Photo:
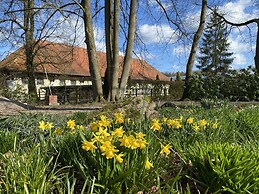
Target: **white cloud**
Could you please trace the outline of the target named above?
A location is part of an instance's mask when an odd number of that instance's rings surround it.
[[[247,60],[245,55],[240,53],[236,53],[234,54],[233,55],[234,59],[233,64],[234,68],[235,66],[246,65],[247,64]]]
[[[176,31],[173,29],[168,25],[164,24],[160,25],[155,25],[157,24],[151,25],[145,24],[141,26],[140,25],[139,31],[142,39],[146,44],[161,43],[173,43],[175,42],[177,38]]]
[[[190,46],[179,45],[173,48],[173,54],[177,56],[181,56],[185,55],[190,52],[190,48],[191,50]]]
[[[53,41],[63,43],[70,43],[74,42],[74,38],[76,38],[75,41],[75,45],[86,48],[85,40],[84,25],[82,20],[77,21],[76,17],[71,17],[59,25],[49,39],[51,41]],[[96,46],[97,51],[105,51],[105,46],[104,29],[101,28],[97,26],[94,26],[94,34]]]
[[[254,2],[250,0],[240,0],[233,2],[229,2],[219,8],[219,10],[223,13],[227,20],[238,23],[239,22],[243,22],[248,20],[249,19],[256,18],[259,16],[255,14],[258,10],[258,8],[253,10],[253,12],[248,12],[249,8],[250,8],[253,6]]]
[[[192,33],[197,31],[199,25],[200,17],[200,11],[199,11],[195,13],[193,13],[189,12],[186,17],[184,21],[184,24]]]
[[[234,53],[233,54],[234,60],[232,64],[233,68],[238,68],[242,67],[246,65],[252,65],[250,64],[253,60],[253,52],[250,51],[255,51],[255,45],[251,45],[248,39],[248,42],[246,38],[240,35],[232,34],[228,39],[230,44],[229,51]],[[251,52],[250,53],[250,54],[247,53]]]
[[[228,38],[228,42],[230,43],[230,47],[229,48],[231,52],[238,53],[244,53],[248,51],[252,47],[248,44],[250,43],[245,42],[245,40],[239,35],[233,35]]]

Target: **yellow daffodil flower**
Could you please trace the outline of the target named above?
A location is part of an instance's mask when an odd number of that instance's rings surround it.
[[[42,130],[43,131],[48,130],[52,130],[50,129],[54,128],[53,123],[51,122],[47,122],[45,123],[44,121],[40,121],[39,124],[38,128]]]
[[[83,125],[76,125],[77,129],[82,130],[84,130],[85,129]]]
[[[59,136],[61,136],[63,132],[61,128],[56,128],[55,130],[55,134]]]
[[[82,149],[87,150],[85,151],[90,151],[88,150],[93,151],[98,148],[94,145],[95,142],[84,141],[82,145]]]
[[[204,128],[205,128],[208,123],[205,119],[203,119],[199,121],[200,126]]]
[[[153,168],[153,164],[149,161],[148,160],[147,158],[145,165],[145,169],[148,170],[151,168]]]
[[[168,144],[165,146],[161,144],[161,148],[160,155],[163,155],[164,153],[168,156],[169,155],[171,151],[170,150],[172,146],[169,144]]]
[[[138,145],[139,148],[141,149],[145,148],[148,143],[147,142],[145,139],[136,139],[136,141]]]
[[[103,136],[105,138],[110,136],[110,133],[107,132],[108,129],[106,128],[104,129],[101,127],[100,126],[98,132],[96,132],[96,135],[101,136]]]
[[[168,119],[165,117],[162,118],[162,123],[166,124]]]
[[[116,155],[118,154],[115,154],[115,158],[117,162],[122,163],[123,162],[123,158],[122,158],[124,154],[120,153],[121,154]]]
[[[100,124],[98,125],[105,128],[111,126],[111,122],[108,120],[106,116],[102,115],[100,117],[100,121],[98,123]]]
[[[50,129],[54,128],[53,123],[46,122],[48,123],[45,124],[45,128],[49,130],[52,130]]]
[[[129,137],[126,135],[125,135],[120,139],[118,140],[122,143],[119,145],[129,148],[130,146],[130,137]]]
[[[173,128],[180,129],[182,126],[179,120],[177,119],[168,119],[167,122],[167,126],[171,128]]]
[[[139,139],[143,139],[146,135],[141,132],[137,132],[139,133],[135,133],[136,138]]]
[[[193,124],[194,122],[194,118],[190,117],[189,117],[186,122],[188,123],[186,124]]]
[[[92,122],[90,125],[92,130],[95,131],[97,131],[99,127],[99,124],[96,122]]]
[[[161,122],[160,124],[158,119],[153,119],[152,122],[151,129],[155,130],[153,131],[157,131],[161,130]]]
[[[195,123],[192,127],[197,133],[200,129],[200,126],[199,125]]]
[[[114,147],[110,141],[104,141],[100,147],[100,150],[103,152],[107,151],[106,150]]]
[[[115,123],[121,123],[119,124],[124,123],[124,119],[123,114],[122,112],[116,112],[115,114],[114,112],[115,119]]]
[[[107,159],[111,159],[115,157],[115,153],[119,151],[120,150],[118,150],[113,147],[109,147],[108,149],[104,149],[106,150],[101,154],[104,155],[105,155]]]
[[[125,131],[123,130],[123,126],[120,127],[115,129],[116,130],[112,132],[112,135],[118,137],[122,137]]]
[[[45,122],[44,121],[40,121],[39,124],[38,128],[42,130],[43,132],[45,129]]]
[[[72,130],[75,130],[75,126],[76,126],[75,120],[71,120],[71,119],[67,121],[67,127]]]
[[[213,129],[217,129],[218,128],[218,124],[217,121],[213,123],[212,127]]]

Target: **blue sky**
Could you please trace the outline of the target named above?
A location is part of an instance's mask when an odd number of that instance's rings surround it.
[[[165,22],[160,25],[158,25],[147,23],[142,23],[139,29],[150,53],[146,59],[149,62],[158,69],[163,72],[170,72],[185,71],[186,63],[189,55],[190,43],[189,41],[177,41],[171,38],[175,28],[169,25]],[[254,65],[255,44],[256,38],[256,24],[251,24],[248,29],[247,27],[232,28],[231,32],[228,39],[230,44],[230,51],[233,52],[234,61],[232,65],[233,70],[247,67],[249,65]],[[233,22],[240,22],[259,17],[259,6],[256,7],[256,2],[252,0],[233,0],[231,1],[221,1],[219,5],[219,9],[225,16],[229,20]],[[188,29],[190,31],[195,32],[198,26],[200,12],[199,10],[200,6],[192,6],[188,7],[187,11],[182,14],[185,14],[183,21]],[[216,5],[216,1],[209,1],[210,6]],[[158,37],[163,37],[162,40],[157,38]],[[170,7],[166,9],[169,11]]]
[[[138,57],[143,59],[162,72],[170,72],[185,71],[187,61],[191,44],[190,39],[184,38],[179,38],[179,31],[177,31],[176,26],[166,20],[161,9],[159,7],[154,0],[139,1],[137,21],[138,25],[137,30],[138,38],[137,38],[134,50]],[[232,28],[229,38],[230,46],[230,51],[234,53],[233,57],[235,58],[231,68],[236,69],[243,68],[254,64],[255,45],[256,35],[256,25],[254,24],[247,27]],[[258,0],[209,0],[209,5],[211,6],[218,5],[220,10],[224,14],[227,19],[233,22],[240,22],[259,17],[259,11]],[[77,24],[76,35],[76,43],[78,46],[85,47],[84,40],[83,21],[77,21],[76,17],[71,17],[59,26],[52,34],[48,40],[67,43],[71,43],[75,35],[74,25]],[[187,0],[178,5],[178,13],[181,19],[180,20],[185,27],[185,30],[190,33],[194,33],[198,26],[201,0]],[[94,20],[96,45],[98,50],[105,51],[105,46],[103,18],[103,14],[101,12],[99,16],[99,21]],[[170,16],[175,17],[176,13],[173,9],[171,0],[161,0],[161,1]],[[10,48],[4,47],[0,48],[0,55],[4,52]],[[121,35],[121,46],[123,45],[123,35]],[[121,47],[121,54],[123,54],[123,48]],[[21,41],[17,45],[18,46],[22,45]],[[57,21],[60,18],[56,17]],[[1,38],[1,31],[0,33],[0,40]]]

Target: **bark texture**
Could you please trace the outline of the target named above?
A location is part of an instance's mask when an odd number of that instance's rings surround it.
[[[87,46],[87,51],[89,62],[89,67],[91,76],[92,86],[93,84],[94,99],[98,101],[102,100],[103,96],[102,83],[101,75],[100,74],[100,70],[97,57],[96,50],[94,35],[92,17],[90,0],[82,0],[81,3],[84,13],[83,17],[84,21],[85,38],[85,42]]]
[[[131,0],[130,9],[129,22],[128,33],[128,37],[126,51],[124,59],[123,69],[121,78],[119,91],[118,98],[124,97],[123,96],[124,92],[126,88],[126,84],[127,84],[131,67],[132,51],[133,51],[134,41],[134,37],[136,29],[136,16],[137,0]]]
[[[199,41],[204,29],[206,17],[207,4],[207,0],[202,0],[202,6],[200,18],[198,30],[196,32],[194,36],[192,45],[190,53],[186,67],[185,87],[181,100],[183,100],[189,97],[190,93],[190,79],[192,75],[193,70],[193,66],[196,55],[197,50]]]

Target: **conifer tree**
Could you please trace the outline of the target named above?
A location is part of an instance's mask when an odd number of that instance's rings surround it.
[[[228,41],[228,31],[226,23],[216,14],[217,10],[215,8],[210,17],[210,21],[208,22],[203,36],[202,41],[200,48],[200,54],[202,54],[198,57],[198,61],[200,65],[197,65],[197,68],[205,75],[224,75],[229,71],[230,67],[230,65],[233,61],[232,53],[228,51],[230,43]]]

